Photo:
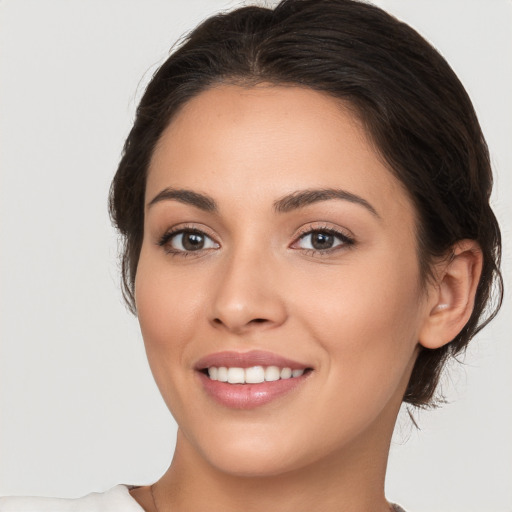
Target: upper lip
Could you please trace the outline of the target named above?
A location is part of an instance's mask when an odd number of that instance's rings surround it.
[[[246,352],[228,351],[214,353],[201,358],[195,365],[195,370],[203,370],[210,367],[232,367],[247,368],[255,366],[276,366],[282,368],[301,369],[311,368],[306,364],[295,361],[271,352],[256,350]]]

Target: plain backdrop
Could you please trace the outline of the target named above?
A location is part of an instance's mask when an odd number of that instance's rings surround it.
[[[117,238],[107,216],[107,193],[136,105],[151,74],[165,58],[174,42],[208,15],[240,4],[233,0],[0,0],[0,322],[0,494],[76,497],[121,483],[148,484],[159,478],[171,461],[176,427],[157,390],[148,367],[137,322],[124,308],[118,283]],[[512,512],[512,305],[507,297],[500,316],[474,340],[463,365],[455,365],[442,385],[451,403],[437,411],[415,414],[421,430],[413,429],[405,414],[401,415],[391,451],[386,495],[412,512]],[[441,51],[461,78],[473,100],[490,147],[497,180],[492,202],[503,230],[505,282],[511,286],[512,153],[512,2],[508,0],[382,0],[376,2],[417,29]]]

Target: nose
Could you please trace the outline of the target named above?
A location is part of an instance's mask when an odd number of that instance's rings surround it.
[[[222,263],[216,275],[210,319],[214,327],[238,334],[276,327],[286,322],[287,314],[284,298],[280,292],[278,278],[280,271],[277,264],[272,262],[272,258],[258,253],[248,254],[233,254]]]

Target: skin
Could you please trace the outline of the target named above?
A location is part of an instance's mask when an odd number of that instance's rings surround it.
[[[463,240],[451,261],[438,265],[436,282],[425,284],[420,281],[415,232],[416,214],[406,191],[377,155],[353,112],[327,95],[304,88],[261,85],[249,88],[226,84],[205,91],[187,103],[164,132],[151,160],[147,184],[144,236],[136,280],[136,305],[149,362],[161,394],[179,426],[175,456],[167,473],[153,487],[159,510],[216,511],[386,511],[390,509],[384,495],[384,481],[391,434],[420,344],[434,348],[451,340],[469,317],[481,262],[476,245]],[[203,389],[193,365],[203,356],[225,350],[243,351],[266,350],[304,363],[314,369],[301,386],[272,402],[250,410],[229,409],[213,401]],[[276,212],[273,203],[291,192],[318,189],[341,189],[362,198],[370,206],[334,197],[285,212]],[[158,243],[170,229],[187,227],[205,232],[206,248],[186,253],[176,237],[163,246]],[[218,205],[217,213],[174,199],[151,201],[168,187],[209,195]],[[330,251],[312,251],[310,232],[331,229],[353,239],[351,245],[338,238]],[[145,510],[156,510],[148,487],[141,487],[131,493]]]

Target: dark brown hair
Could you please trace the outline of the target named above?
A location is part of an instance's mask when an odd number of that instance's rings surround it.
[[[324,92],[351,105],[362,120],[376,148],[393,174],[401,181],[416,207],[418,221],[417,230],[419,260],[423,279],[429,279],[433,260],[446,255],[457,241],[470,238],[479,242],[483,255],[483,272],[478,286],[473,313],[464,328],[449,344],[435,350],[421,349],[403,400],[417,406],[431,405],[443,366],[448,358],[463,351],[472,337],[496,315],[502,301],[502,281],[499,269],[501,247],[500,230],[489,204],[492,182],[489,153],[472,104],[463,86],[442,56],[414,30],[375,6],[355,0],[284,0],[274,8],[245,7],[209,18],[194,30],[153,76],[138,107],[134,125],[126,141],[122,158],[111,186],[110,199],[111,216],[125,242],[122,258],[123,292],[131,310],[135,313],[134,284],[143,235],[145,185],[148,166],[157,141],[180,107],[202,91],[218,83],[235,83],[248,86],[262,82],[297,85]],[[497,291],[492,302],[493,287]]]

